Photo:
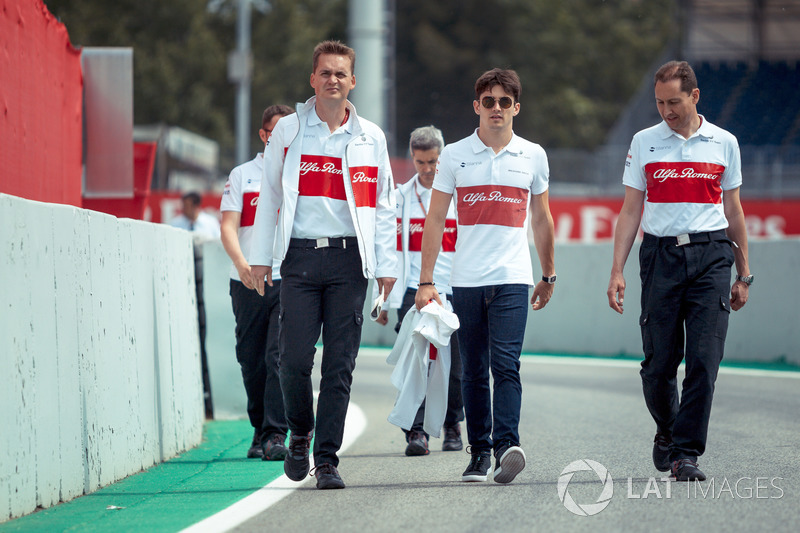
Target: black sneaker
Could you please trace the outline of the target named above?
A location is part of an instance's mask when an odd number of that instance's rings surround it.
[[[309,459],[309,449],[312,435],[300,436],[291,435],[290,440],[289,449],[284,461],[284,471],[288,478],[294,481],[302,481],[309,473],[310,468]]]
[[[255,429],[252,442],[250,447],[247,453],[247,458],[263,458],[263,452],[260,431]]]
[[[525,468],[526,462],[526,457],[521,447],[508,445],[504,445],[495,451],[495,467],[493,477],[494,481],[498,483],[509,483]]]
[[[706,480],[705,474],[698,468],[698,464],[694,461],[690,459],[679,459],[671,463],[671,472],[676,481],[702,481]]]
[[[284,460],[288,453],[288,450],[285,445],[285,436],[281,434],[274,434],[262,441],[262,460],[267,461],[280,461]]]
[[[344,489],[345,485],[335,466],[329,463],[324,463],[315,466],[314,473],[317,480],[316,487],[321,490],[334,489]]]
[[[428,441],[427,437],[423,432],[415,431],[411,431],[407,436],[407,441],[408,443],[405,451],[405,455],[410,456],[423,456],[429,454]]]
[[[656,433],[654,441],[652,456],[654,465],[657,470],[663,472],[669,471],[670,469],[669,453],[672,442],[671,438],[668,437],[661,433]]]
[[[454,426],[444,428],[444,439],[442,445],[442,451],[457,451],[462,450],[463,446],[461,437],[460,426],[461,425],[457,424]]]
[[[490,451],[473,453],[471,451],[471,447],[468,447],[467,452],[471,454],[471,460],[467,468],[462,475],[462,481],[469,482],[487,481],[489,471],[491,468],[491,455]]]

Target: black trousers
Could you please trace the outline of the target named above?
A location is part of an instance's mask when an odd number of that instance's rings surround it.
[[[715,383],[722,358],[730,313],[730,293],[731,269],[734,259],[731,243],[721,230],[710,234],[712,239],[678,246],[674,238],[659,238],[646,234],[640,250],[640,270],[642,289],[640,322],[644,353],[640,372],[646,404],[657,426],[657,431],[671,437],[673,441],[670,456],[672,461],[684,458],[696,460],[705,449]],[[686,373],[679,399],[676,377],[678,366],[685,357]]]
[[[240,281],[231,279],[230,284],[230,292],[236,324],[236,355],[241,368],[242,377],[247,396],[247,411],[252,426],[266,439],[274,433],[286,437],[288,429],[284,412],[284,403],[279,380],[278,319],[280,307],[280,280],[276,281],[273,287],[266,286],[264,296],[259,296],[257,292],[246,288]]]
[[[451,353],[451,363],[449,375],[448,394],[448,403],[443,427],[452,427],[464,420],[461,379],[462,375],[462,366],[457,335],[453,334],[450,339]],[[416,289],[407,288],[402,301],[401,306],[398,310],[398,322],[394,330],[398,332],[406,314],[415,304]],[[423,428],[425,409],[424,399],[414,419],[414,421],[410,431],[422,432],[429,438],[428,434],[424,432]],[[407,438],[411,432],[405,431]]]
[[[329,247],[316,249],[290,246],[281,267],[280,376],[288,425],[294,435],[307,435],[315,430],[314,455],[316,464],[329,463],[338,466],[337,452],[341,446],[354,368],[360,341],[367,282],[362,273],[362,264],[357,245],[340,248]],[[320,328],[322,332],[323,350],[321,365],[321,379],[315,420],[313,405],[313,390],[311,376]]]

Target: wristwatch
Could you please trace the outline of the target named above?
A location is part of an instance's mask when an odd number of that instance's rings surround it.
[[[542,281],[543,281],[549,284],[554,284],[556,281],[557,276],[555,275],[549,277],[545,276],[542,276]]]
[[[749,286],[753,284],[754,280],[754,275],[750,274],[752,275],[744,276],[736,275],[736,281],[739,281],[744,283]]]

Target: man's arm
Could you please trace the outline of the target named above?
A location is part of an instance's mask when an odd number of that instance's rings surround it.
[[[452,195],[433,189],[431,193],[431,200],[425,222],[422,240],[420,283],[433,281],[433,271],[441,246],[447,213],[452,199]],[[437,289],[432,285],[421,285],[418,289],[415,299],[416,308],[422,309],[431,299],[442,305]]]
[[[382,138],[383,148],[381,152],[381,160],[379,166],[379,177],[377,187],[375,240],[376,270],[375,274],[379,291],[387,301],[397,279],[396,226],[396,205],[394,185],[390,162],[386,145],[385,138]]]
[[[733,248],[737,273],[740,277],[750,275],[748,259],[748,242],[744,215],[740,200],[740,188],[724,191],[723,203],[725,215],[729,225],[726,231],[727,235],[735,244]],[[742,308],[747,302],[749,295],[749,287],[745,282],[735,281],[731,289],[730,307],[736,311]]]
[[[534,239],[534,243],[544,276],[555,276],[554,255],[554,225],[549,206],[549,191],[540,194],[532,195],[530,203],[531,213],[531,223]],[[541,280],[535,285],[531,299],[532,309],[535,311],[544,308],[551,298],[554,290],[554,285]]]
[[[624,294],[626,285],[623,273],[625,265],[640,225],[645,192],[626,185],[625,198],[615,227],[613,259],[609,285],[607,291],[609,306],[619,313],[623,313]]]
[[[224,248],[236,268],[242,283],[249,289],[254,288],[250,266],[243,254],[241,250],[238,235],[241,219],[241,213],[237,211],[222,211],[221,236],[221,240]]]

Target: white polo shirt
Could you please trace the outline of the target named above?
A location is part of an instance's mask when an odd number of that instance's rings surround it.
[[[225,186],[222,196],[220,208],[220,212],[233,211],[241,213],[240,224],[238,232],[238,237],[240,248],[245,258],[249,257],[253,234],[253,226],[260,192],[263,167],[263,153],[259,153],[255,158],[234,168],[231,172]],[[273,280],[280,279],[280,261],[273,269],[272,276]],[[231,279],[240,280],[236,267],[233,265],[230,271]]]
[[[348,142],[351,138],[353,121],[349,119],[331,134],[327,124],[321,120],[314,109],[307,115],[307,123],[302,144],[299,183],[299,193],[291,238],[313,239],[325,237],[333,237],[356,236],[355,228],[347,202],[344,183],[342,177],[342,159]]]
[[[664,122],[641,131],[634,135],[627,157],[623,177],[623,184],[645,192],[645,199],[642,220],[642,231],[658,236],[676,236],[681,234],[712,231],[728,228],[728,223],[724,211],[722,191],[740,187],[742,182],[740,153],[737,140],[732,134],[710,123],[701,115],[701,124],[698,130],[688,139],[675,132]]]
[[[522,284],[533,285],[533,276],[526,228],[529,223],[531,195],[543,194],[548,188],[549,172],[546,154],[541,146],[514,135],[508,145],[497,154],[480,140],[476,130],[471,136],[445,147],[440,156],[433,188],[442,192],[455,195],[458,224],[458,234],[450,284],[455,287],[472,287],[501,284]]]

